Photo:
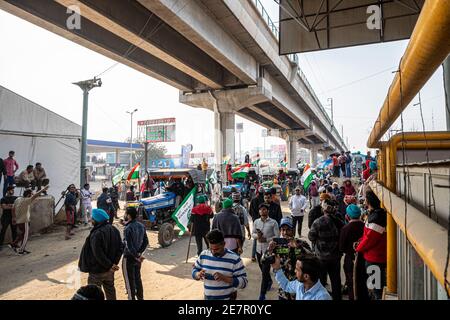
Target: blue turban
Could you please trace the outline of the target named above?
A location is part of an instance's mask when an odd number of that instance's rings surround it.
[[[375,161],[371,161],[369,164],[370,170],[377,170],[377,163]]]
[[[109,216],[103,209],[97,209],[97,208],[92,210],[92,219],[97,222],[100,223],[109,220],[110,217]]]
[[[352,219],[358,219],[361,215],[361,210],[357,205],[351,204],[346,208],[346,214]]]

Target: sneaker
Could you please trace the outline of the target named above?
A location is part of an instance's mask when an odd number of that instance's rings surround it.
[[[73,225],[73,228],[78,228],[78,226],[77,225]]]
[[[12,245],[13,244],[8,244],[8,247],[15,252],[17,252],[17,248]]]

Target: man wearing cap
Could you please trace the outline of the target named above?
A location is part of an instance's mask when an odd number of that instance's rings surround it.
[[[289,254],[280,256],[281,260],[281,268],[284,274],[289,281],[292,281],[296,279],[295,274],[295,270],[296,259],[299,254],[304,254],[308,253],[311,254],[311,249],[308,243],[305,241],[295,238],[295,228],[290,217],[285,217],[281,220],[280,229],[280,239],[286,239],[289,243]],[[295,293],[290,293],[285,291],[280,287],[278,291],[279,300],[295,300]],[[268,257],[273,255],[273,251],[276,249],[277,245],[276,241],[272,240],[269,244],[269,248],[263,258],[264,261]],[[299,249],[300,252],[295,252]]]
[[[234,213],[232,208],[233,202],[231,199],[227,198],[222,203],[222,210],[217,214],[215,216],[213,220],[212,227],[213,229],[217,229],[222,232],[225,240],[225,247],[229,250],[234,252],[238,254],[242,254],[242,244],[243,236],[240,222],[238,217]]]
[[[252,231],[252,237],[257,240],[257,244],[256,253],[259,266],[261,270],[262,275],[260,293],[259,300],[265,300],[266,293],[270,288],[272,284],[272,280],[270,274],[270,265],[268,264],[262,263],[262,258],[269,246],[270,241],[274,238],[279,237],[279,230],[278,223],[273,219],[269,217],[269,206],[266,202],[260,205],[259,210],[260,218],[254,222],[254,227]]]
[[[207,249],[209,248],[209,244],[206,238],[206,234],[210,231],[210,221],[214,216],[212,208],[206,203],[207,199],[205,195],[201,195],[197,197],[197,205],[193,207],[191,216],[192,228],[193,228],[192,233],[195,237],[197,246],[197,255],[200,256],[200,254],[203,250],[203,240],[205,241]]]
[[[245,230],[247,230],[248,234],[249,240],[251,239],[251,235],[248,218],[248,214],[247,211],[244,206],[241,205],[241,194],[238,192],[236,192],[232,194],[233,205],[232,207],[235,214],[239,219],[241,226],[243,238],[242,242],[244,243],[245,239]]]
[[[316,206],[320,204],[319,192],[318,189],[317,184],[315,180],[313,180],[310,185],[308,189],[308,193],[310,198],[310,204],[311,204],[310,208],[314,208]]]
[[[258,218],[259,220],[259,207],[263,202],[264,204],[264,194],[265,192],[264,187],[260,186],[258,190],[258,194],[251,200],[250,205],[250,210],[249,212],[252,219],[253,225],[253,230],[254,228],[254,223]],[[253,240],[252,253],[252,262],[256,261],[256,239]]]
[[[289,207],[291,211],[292,221],[293,221],[294,237],[295,235],[295,229],[298,222],[298,234],[300,238],[301,236],[302,227],[303,219],[304,215],[307,204],[306,198],[301,192],[301,190],[298,186],[295,190],[295,193],[291,198],[289,202]]]
[[[16,238],[17,234],[16,228],[15,219],[13,219],[12,211],[14,206],[14,203],[17,198],[14,194],[14,186],[8,186],[7,189],[6,196],[1,199],[0,203],[2,210],[2,214],[0,222],[1,222],[0,241],[0,251],[2,248],[3,243],[8,227],[12,228],[11,229],[11,239],[13,240]],[[10,246],[11,248],[11,243]]]
[[[349,204],[346,209],[346,219],[348,220],[348,224],[343,227],[340,235],[339,246],[341,253],[345,254],[343,267],[346,279],[345,283],[348,290],[349,300],[354,300],[353,281],[353,271],[355,255],[354,245],[363,235],[364,227],[364,223],[360,220],[361,212],[360,208],[354,204]]]
[[[78,264],[80,271],[89,273],[88,280],[88,284],[94,284],[104,289],[107,300],[116,300],[116,293],[114,285],[114,273],[119,270],[118,264],[123,252],[123,245],[120,233],[114,226],[108,223],[109,216],[103,209],[93,209],[92,214],[92,222],[94,226],[87,238],[80,253],[79,264]]]
[[[339,240],[340,232],[344,223],[335,216],[337,202],[333,200],[324,200],[322,204],[324,215],[314,221],[309,232],[308,237],[312,244],[315,252],[320,261],[321,271],[320,280],[321,278],[321,283],[326,283],[327,275],[329,275],[331,283],[332,293],[333,300],[341,300],[341,285],[340,269],[341,253],[339,250]]]

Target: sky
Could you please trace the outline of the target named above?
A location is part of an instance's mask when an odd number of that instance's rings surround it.
[[[71,83],[92,78],[113,65],[114,61],[50,32],[0,10],[0,85],[5,87],[79,124],[82,120],[82,91]],[[300,66],[325,108],[329,97],[333,99],[335,124],[340,131],[343,125],[344,138],[348,138],[350,150],[365,150],[366,141],[394,75],[391,71],[395,70],[408,42],[398,41],[389,43],[330,50],[299,55]],[[169,154],[181,153],[181,144],[192,143],[194,152],[213,152],[213,113],[208,110],[192,108],[178,102],[178,90],[124,65],[119,64],[102,76],[103,87],[94,89],[90,92],[89,105],[88,138],[113,141],[123,141],[130,136],[130,116],[125,111],[138,109],[134,116],[133,135],[136,136],[136,121],[141,120],[175,117],[177,122],[176,142],[165,143]],[[445,130],[444,98],[442,68],[439,68],[421,91],[422,104],[426,130]],[[236,123],[244,122],[244,131],[241,135],[241,152],[263,146],[264,140],[261,135],[262,127],[237,116]],[[411,106],[404,112],[405,130],[422,130],[419,108]],[[278,8],[273,0],[262,0],[273,21],[278,21]],[[266,138],[266,146],[273,144],[283,144],[283,140],[274,137]],[[236,151],[239,151],[239,140],[236,134]]]

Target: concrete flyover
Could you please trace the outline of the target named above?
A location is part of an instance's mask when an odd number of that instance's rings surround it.
[[[289,161],[293,164],[299,144],[312,150],[311,161],[315,162],[317,153],[324,150],[345,150],[346,146],[331,122],[312,89],[294,61],[285,56],[278,56],[278,41],[251,0],[132,0],[128,1],[114,0],[47,0],[33,1],[5,0],[0,2],[0,8],[48,30],[160,80],[180,90],[180,102],[195,107],[207,108],[215,113],[215,151],[218,163],[222,163],[222,156],[229,154],[234,160],[234,116],[237,114],[269,129],[278,130],[289,146]],[[80,11],[80,28],[68,28],[67,22],[72,14],[73,5]]]

